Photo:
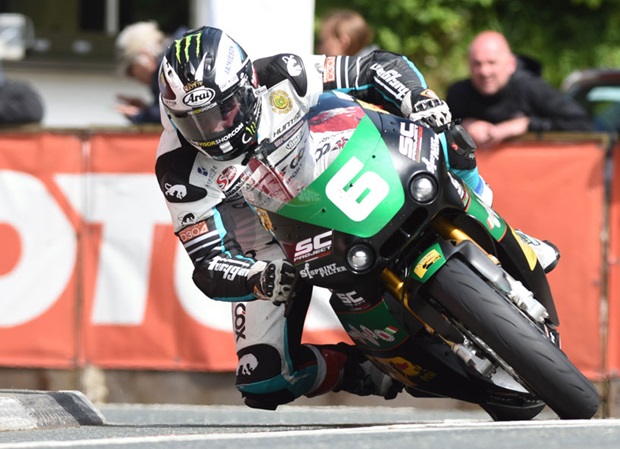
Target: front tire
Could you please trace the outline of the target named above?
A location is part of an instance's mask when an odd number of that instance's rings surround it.
[[[562,419],[590,419],[598,411],[599,399],[598,393],[590,381],[573,365],[562,351],[543,335],[537,326],[526,318],[511,302],[483,280],[464,263],[457,259],[450,259],[424,287],[427,293],[443,306],[452,317],[463,325],[479,338],[513,369],[529,389],[539,397]]]

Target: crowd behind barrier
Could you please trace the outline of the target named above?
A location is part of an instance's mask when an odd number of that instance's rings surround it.
[[[244,332],[244,314],[234,311],[231,323],[229,304],[208,300],[189,281],[191,264],[171,231],[170,220],[153,173],[154,160],[159,130],[80,130],[0,131],[0,333],[0,367],[77,369],[90,364],[105,369],[235,371],[234,337]],[[478,153],[479,168],[495,192],[494,208],[512,225],[532,235],[553,241],[562,251],[561,263],[549,276],[561,318],[562,346],[570,358],[591,380],[599,382],[617,378],[620,361],[620,180],[609,176],[608,164],[618,165],[617,158],[607,157],[620,149],[608,135],[559,133],[542,136],[530,136]],[[332,342],[346,337],[325,301],[315,301],[306,324],[308,342]],[[218,345],[202,343],[217,339]]]

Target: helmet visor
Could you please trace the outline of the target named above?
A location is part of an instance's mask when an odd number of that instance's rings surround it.
[[[246,85],[238,89],[229,97],[206,109],[200,109],[181,114],[176,114],[171,110],[171,120],[184,137],[202,147],[214,146],[229,140],[233,136],[242,131],[244,118],[255,109],[257,98],[251,86]]]

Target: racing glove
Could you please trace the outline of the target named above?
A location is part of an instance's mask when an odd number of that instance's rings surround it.
[[[250,272],[248,276],[249,282],[253,289],[254,296],[258,299],[269,300],[276,305],[280,305],[288,302],[293,293],[298,274],[294,266],[286,260],[279,259],[270,262],[258,261],[250,268]]]
[[[431,89],[426,89],[422,91],[412,91],[404,100],[401,106],[401,111],[404,116],[414,121],[420,121],[432,128],[436,129],[450,122],[451,120],[451,113],[447,104],[443,100],[439,99],[435,93]]]

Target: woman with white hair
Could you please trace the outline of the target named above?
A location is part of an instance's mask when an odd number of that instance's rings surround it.
[[[141,98],[122,95],[116,96],[119,101],[116,109],[127,117],[133,124],[160,123],[159,94],[157,76],[163,53],[171,41],[159,28],[156,22],[150,21],[140,21],[127,26],[118,35],[115,43],[115,47],[120,73],[133,79],[149,87],[152,97],[150,104]],[[186,31],[183,29],[178,32]]]

